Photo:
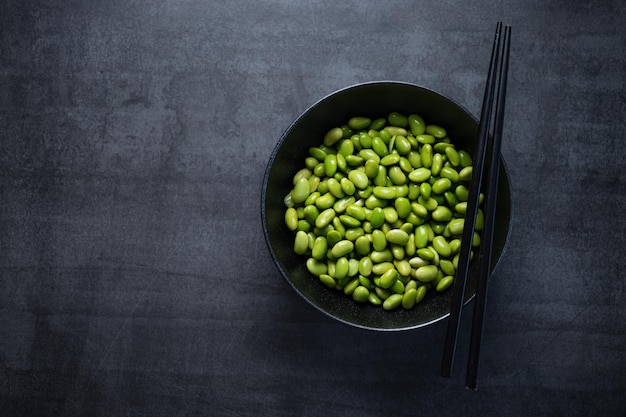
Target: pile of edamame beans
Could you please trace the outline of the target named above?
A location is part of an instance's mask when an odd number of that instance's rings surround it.
[[[465,151],[456,149],[444,127],[427,123],[417,114],[406,115],[394,111],[387,116],[372,120],[366,117],[353,117],[343,126],[330,129],[318,146],[310,148],[304,167],[293,176],[293,189],[284,199],[286,225],[294,234],[293,251],[305,258],[308,271],[325,285],[342,292],[358,303],[369,303],[387,310],[399,308],[411,309],[423,300],[428,291],[444,292],[452,285],[457,268],[472,170],[472,157]],[[484,224],[483,211],[478,208],[472,244],[473,249],[480,245],[480,232]]]

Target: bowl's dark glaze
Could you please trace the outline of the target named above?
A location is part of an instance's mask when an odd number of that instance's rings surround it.
[[[305,265],[306,258],[293,253],[293,235],[284,225],[285,206],[282,199],[291,191],[293,174],[303,167],[310,146],[319,146],[329,128],[343,125],[352,116],[366,116],[371,118],[386,117],[390,112],[395,111],[406,114],[415,113],[420,114],[428,124],[438,124],[446,128],[449,136],[458,149],[465,149],[473,155],[478,126],[476,118],[458,104],[436,92],[410,83],[386,81],[360,84],[340,90],[320,100],[300,115],[284,133],[271,156],[264,179],[262,193],[262,218],[264,234],[272,256],[280,272],[300,295],[312,305],[324,313],[338,320],[354,326],[375,330],[401,330],[420,327],[448,317],[452,290],[442,294],[429,293],[425,299],[412,310],[407,311],[400,308],[390,312],[368,304],[358,304],[338,291],[327,288],[308,272]],[[507,169],[502,158],[492,257],[492,267],[496,265],[504,249],[509,232],[512,207]],[[477,262],[471,262],[466,302],[474,297],[477,278]],[[474,259],[479,259],[476,252]]]

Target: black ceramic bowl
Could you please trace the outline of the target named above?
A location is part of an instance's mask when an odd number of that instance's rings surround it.
[[[343,125],[353,116],[365,116],[374,119],[387,116],[390,112],[395,111],[405,114],[418,113],[430,124],[437,124],[446,128],[449,136],[458,149],[465,149],[473,155],[478,129],[478,120],[461,106],[443,95],[429,89],[405,82],[381,81],[355,85],[335,92],[320,100],[301,114],[282,135],[269,160],[262,187],[262,215],[263,229],[268,247],[279,271],[298,294],[314,307],[331,317],[345,323],[362,328],[374,330],[402,330],[420,327],[433,323],[448,316],[451,304],[452,290],[440,294],[430,291],[421,303],[410,310],[399,308],[389,312],[366,303],[360,304],[336,290],[325,287],[319,280],[308,272],[305,265],[306,257],[296,255],[293,251],[293,233],[288,230],[284,222],[285,207],[282,199],[291,191],[293,175],[303,167],[310,147],[320,145],[325,134],[330,128]],[[507,169],[502,158],[497,205],[497,212],[492,253],[492,270],[496,265],[504,249],[509,232],[512,206]],[[478,263],[474,260],[470,265],[465,303],[474,297],[477,283]]]

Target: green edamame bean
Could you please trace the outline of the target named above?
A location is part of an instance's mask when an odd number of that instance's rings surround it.
[[[367,176],[363,171],[357,170],[356,169],[349,172],[348,175],[349,180],[359,189],[363,190],[364,189],[368,186],[369,182],[369,180]]]
[[[392,262],[391,262],[393,258],[389,249],[385,249],[384,251],[378,252],[375,251],[371,253],[371,257],[373,264],[372,269],[372,273],[376,275],[381,275],[391,269],[395,268]]]
[[[355,249],[358,254],[363,255],[367,255],[370,251],[371,250],[370,243],[370,239],[366,236],[359,236],[355,241]]]
[[[418,204],[422,205],[424,207],[429,211],[433,211],[437,208],[439,204],[437,200],[432,196],[428,199],[424,199],[422,196],[418,197]]]
[[[301,177],[297,181],[291,193],[291,198],[293,202],[297,204],[305,201],[311,192],[310,185],[308,178]]]
[[[372,120],[366,117],[353,117],[348,121],[348,125],[351,129],[358,130],[356,131],[361,130],[367,129],[370,125]]]
[[[332,207],[335,211],[337,213],[343,213],[346,211],[347,207],[355,203],[356,199],[352,196],[345,196],[345,197],[337,199],[334,203]]]
[[[433,152],[432,145],[428,144],[424,144],[421,149],[420,154],[421,162],[424,168],[431,168],[432,164]]]
[[[396,308],[401,305],[403,296],[402,294],[391,294],[384,300],[383,305],[383,309],[389,311],[390,311]]]
[[[452,167],[448,166],[443,166],[440,171],[439,175],[444,178],[448,178],[452,183],[456,183],[459,179],[459,175],[457,171]]]
[[[416,299],[415,302],[416,304],[420,302],[424,299],[425,296],[427,291],[427,286],[425,285],[420,285],[417,289]]]
[[[318,217],[319,213],[317,206],[313,205],[308,205],[304,207],[303,211],[304,217],[309,223],[314,224],[317,217]]]
[[[309,248],[308,244],[309,242],[307,233],[303,231],[298,231],[295,236],[294,243],[294,252],[299,255],[303,255],[307,252]]]
[[[469,197],[469,190],[466,186],[462,185],[457,185],[454,190],[455,194],[460,202],[467,202],[467,201]]]
[[[404,219],[408,217],[411,212],[411,204],[409,199],[404,197],[397,197],[394,202],[394,205],[399,217]]]
[[[402,305],[404,309],[411,309],[414,307],[417,295],[417,291],[416,288],[410,288],[412,289],[405,290],[402,301]]]
[[[417,142],[423,145],[424,144],[434,144],[436,140],[434,136],[429,134],[420,134],[415,136]]]
[[[334,196],[339,199],[343,198],[345,195],[343,191],[339,182],[334,178],[328,178],[326,182],[326,183],[328,187],[328,191]]]
[[[429,282],[434,280],[437,276],[438,270],[437,266],[433,265],[426,265],[418,268],[414,271],[414,277],[418,280],[422,282]]]
[[[326,274],[328,270],[328,267],[326,263],[317,260],[313,258],[308,258],[306,262],[306,266],[309,272],[314,275],[319,277],[319,275],[324,274]]]
[[[374,292],[371,292],[371,290],[368,296],[368,302],[375,306],[379,306],[382,305],[382,301],[378,295]]]
[[[361,222],[353,217],[346,214],[339,216],[340,221],[346,226],[350,228],[355,228],[360,226]]]
[[[400,160],[400,156],[398,154],[394,153],[389,153],[391,154],[386,155],[380,159],[380,165],[387,166],[398,164]]]
[[[392,224],[398,221],[399,217],[394,207],[390,207],[388,206],[382,208],[385,217],[385,221],[390,224]]]
[[[354,183],[347,178],[345,177],[340,180],[340,185],[342,190],[344,194],[351,195],[352,195],[356,192],[356,188],[354,184]]]
[[[372,123],[370,125],[370,129],[376,130],[380,130],[381,129],[385,126],[386,122],[386,119],[384,118],[379,118],[372,121]]]
[[[301,230],[306,232],[310,231],[311,227],[311,224],[307,221],[303,219],[301,220],[299,220],[298,223],[297,230]]]
[[[289,207],[285,212],[284,219],[285,217],[285,223],[290,231],[294,231],[297,229],[298,225],[298,215],[296,209],[292,207]]]
[[[446,257],[450,256],[451,252],[451,249],[447,241],[443,236],[439,235],[434,238],[432,244],[433,247],[441,256]]]
[[[359,264],[358,271],[360,275],[366,276],[366,277],[371,275],[373,266],[373,262],[369,256],[365,256],[359,260]]]
[[[419,135],[424,133],[425,131],[425,127],[426,125],[422,117],[416,114],[410,114],[408,117],[408,121],[411,132],[414,135]]]
[[[320,274],[319,276],[319,280],[326,286],[330,288],[335,288],[335,287],[337,283],[335,279],[334,278],[327,274]]]
[[[354,250],[354,242],[347,240],[342,240],[334,244],[331,250],[332,255],[337,258],[348,255],[350,253]]]
[[[343,292],[347,295],[351,296],[358,286],[360,286],[360,282],[359,282],[358,278],[354,278],[347,283],[343,289]]]
[[[461,167],[467,167],[472,165],[472,158],[469,153],[464,150],[459,150],[458,152],[460,164]]]
[[[447,275],[455,275],[456,271],[452,262],[448,259],[440,259],[439,266],[443,273]]]
[[[388,116],[388,122],[393,126],[401,127],[404,128],[408,126],[409,125],[408,120],[408,118],[404,115],[398,112],[391,112]]]
[[[347,166],[352,167],[357,167],[361,166],[364,162],[363,158],[357,155],[348,155],[344,157],[346,161]]]
[[[438,292],[442,292],[449,288],[452,284],[454,280],[454,276],[449,275],[444,277],[440,280],[439,281],[436,286],[436,291]]]
[[[387,168],[384,166],[380,165],[377,174],[373,179],[373,182],[375,186],[387,186],[388,181],[387,180]]]
[[[392,287],[397,281],[398,275],[397,271],[395,269],[391,268],[392,269],[389,269],[380,276],[380,285],[379,285],[381,288],[388,289]]]
[[[462,168],[460,172],[459,173],[459,180],[462,181],[470,181],[472,176],[473,168],[472,166],[469,166]]]
[[[457,151],[452,147],[448,147],[445,149],[445,153],[448,158],[448,160],[452,165],[452,166],[456,167],[460,165],[460,157]]]
[[[411,205],[412,212],[416,215],[422,218],[424,218],[428,216],[428,209],[423,205],[418,202],[412,202]],[[419,199],[420,197],[421,196],[416,197]]]
[[[338,280],[340,280],[348,276],[349,266],[349,260],[344,256],[339,258],[335,261],[335,266],[334,277]]]
[[[337,159],[336,154],[327,154],[324,160],[324,172],[327,177],[330,177],[334,175],[337,171]]]
[[[451,180],[448,178],[443,177],[438,179],[433,183],[431,188],[433,193],[439,194],[443,194],[443,193],[451,188],[452,184]]]
[[[373,195],[378,198],[386,200],[390,200],[395,198],[396,197],[396,193],[395,189],[391,187],[379,186],[375,186],[373,189]]]
[[[443,127],[436,125],[430,124],[432,125],[427,125],[425,128],[425,132],[432,135],[437,138],[439,139],[443,139],[447,136],[447,132],[446,131]]]
[[[331,223],[336,214],[334,210],[331,208],[329,208],[324,210],[320,213],[316,219],[315,223],[315,227],[322,228],[326,226]]]
[[[406,176],[402,170],[399,166],[393,166],[389,168],[388,172],[388,176],[392,183],[396,185],[401,185],[406,183]]]
[[[439,205],[432,211],[431,216],[431,217],[434,221],[441,222],[449,221],[452,219],[453,215],[452,211],[447,207],[445,206]]]
[[[309,152],[310,156],[314,157],[319,162],[323,162],[326,156],[327,155],[325,151],[318,147],[311,147],[310,149],[309,147]]]
[[[326,134],[323,141],[324,145],[330,147],[343,138],[344,133],[342,129],[338,127],[337,127],[330,129]]]
[[[371,240],[372,246],[375,251],[383,251],[387,246],[387,240],[384,232],[378,229],[375,230],[371,232]]]
[[[398,245],[405,245],[408,243],[409,237],[408,233],[401,229],[392,229],[385,234],[386,241]]]
[[[431,177],[431,170],[426,167],[419,167],[421,168],[417,168],[410,173],[409,172],[408,178],[412,181],[417,183],[421,183],[427,180]]]
[[[425,260],[428,261],[435,259],[436,253],[428,247],[424,247],[416,250],[416,255]]]
[[[360,227],[354,227],[346,230],[344,235],[345,239],[355,242],[355,246],[356,245],[356,241],[359,237],[363,237],[365,234],[364,228]]]
[[[349,156],[353,156],[354,150],[354,143],[348,139],[343,139],[339,144],[337,152],[338,155],[343,155],[344,157],[345,158]],[[347,158],[345,162],[348,162]]]
[[[393,263],[398,273],[401,277],[409,277],[411,272],[411,266],[408,260],[404,259],[404,255],[401,259],[397,259],[393,261]]]
[[[370,221],[372,228],[377,229],[381,227],[385,222],[385,214],[382,208],[380,207],[376,207],[372,209]]]
[[[473,228],[477,231],[482,231],[484,227],[484,215],[483,211],[479,208],[478,207],[476,214],[475,223],[475,227]]]
[[[425,248],[427,245],[429,241],[429,233],[428,229],[426,225],[419,225],[415,230],[415,242],[416,248]]]
[[[370,291],[365,287],[361,285],[358,285],[354,290],[352,294],[352,298],[357,302],[362,303],[368,301],[369,295],[370,295]]]
[[[399,155],[406,155],[410,152],[412,147],[410,142],[405,135],[400,135],[396,136],[396,137],[394,149],[397,151]]]
[[[387,126],[380,132],[381,138],[385,139],[387,138],[389,139],[385,142],[391,143],[392,138],[395,136],[404,136],[406,137],[408,133],[403,127],[395,126]]]
[[[456,218],[451,220],[448,224],[448,228],[451,234],[454,235],[460,235],[463,233],[464,225],[464,218]]]
[[[389,151],[386,144],[385,143],[382,138],[378,137],[376,137],[372,139],[372,148],[376,154],[380,157],[384,157],[384,156],[389,154]]]
[[[317,236],[314,241],[312,252],[312,257],[317,260],[323,260],[326,256],[326,254],[328,249],[328,245],[327,238],[323,236]]]
[[[443,166],[443,156],[439,153],[434,153],[432,161],[431,170],[431,172],[433,176],[439,176],[441,170]]]
[[[364,168],[364,172],[368,178],[372,179],[376,177],[378,173],[379,169],[379,161],[371,159],[370,159],[365,162]]]

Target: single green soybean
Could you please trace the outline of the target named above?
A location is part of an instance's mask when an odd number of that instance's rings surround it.
[[[408,127],[409,124],[408,119],[406,116],[398,112],[391,112],[388,116],[388,122],[393,126],[401,127],[403,128]]]
[[[409,238],[409,234],[401,229],[392,229],[385,234],[385,237],[388,242],[399,245],[407,245]]]
[[[409,172],[408,178],[412,181],[417,183],[421,183],[427,180],[431,177],[431,170],[426,167],[419,167],[421,168],[417,168],[410,173]]]
[[[442,139],[446,137],[447,135],[446,129],[438,125],[430,124],[425,127],[425,132],[432,135],[438,139]]]
[[[290,207],[285,211],[284,220],[285,218],[285,223],[290,231],[296,231],[298,226],[298,217],[296,209],[292,207]]]
[[[420,156],[423,167],[428,168],[432,167],[433,150],[432,145],[428,144],[424,144],[422,147],[420,152]]]
[[[438,267],[434,265],[426,265],[420,267],[416,269],[414,273],[414,277],[418,280],[422,282],[429,282],[434,280],[437,276],[438,271]]]
[[[357,302],[362,303],[367,302],[370,294],[370,291],[365,287],[361,285],[360,285],[356,287],[352,293],[352,298]]]
[[[419,135],[424,133],[426,125],[423,118],[420,116],[416,114],[410,114],[408,117],[408,121],[410,130],[413,135]]]
[[[450,275],[444,277],[440,280],[439,281],[436,286],[436,291],[438,292],[442,292],[448,289],[452,284],[454,280],[454,276]]]
[[[293,202],[297,204],[302,203],[306,200],[310,193],[311,192],[310,185],[308,178],[302,177],[297,180],[291,193],[291,197]]]
[[[369,180],[366,174],[362,171],[357,170],[353,170],[348,173],[348,178],[356,187],[360,189],[364,189],[368,186],[369,182]]]
[[[368,128],[371,124],[371,119],[370,119],[366,117],[360,117],[356,116],[358,117],[352,117],[348,122],[348,126],[352,129],[359,131],[357,130],[363,130]]]
[[[334,257],[338,258],[350,254],[354,249],[354,242],[347,240],[341,240],[333,245],[331,252]]]
[[[323,141],[324,145],[330,147],[343,138],[344,134],[343,130],[339,127],[335,127],[335,128],[330,129],[326,134]]]
[[[390,295],[384,300],[383,305],[383,309],[388,311],[393,310],[400,306],[402,302],[403,296],[402,294],[393,294],[391,295]]]

